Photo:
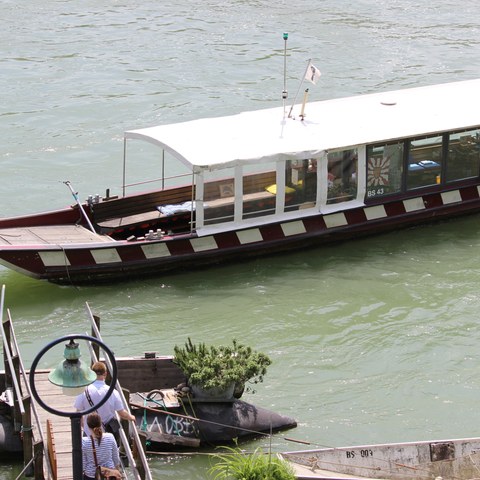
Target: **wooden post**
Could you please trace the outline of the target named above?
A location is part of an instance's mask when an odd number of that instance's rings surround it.
[[[47,445],[50,465],[52,470],[53,480],[57,480],[57,465],[56,448],[52,425],[51,420],[48,418],[46,423],[47,429]]]
[[[44,480],[44,467],[43,463],[44,449],[44,445],[42,441],[38,441],[33,445],[34,461],[34,480]]]
[[[130,422],[127,420],[125,420],[121,419],[122,427],[125,432],[127,432],[127,438],[128,436]],[[130,390],[123,388],[122,389],[123,395],[124,395],[128,406],[129,405],[130,403]],[[128,407],[127,406],[127,411],[128,409]]]
[[[142,480],[145,480],[146,475],[145,473],[145,469],[140,457],[136,443],[134,443],[133,446],[133,455],[137,468],[139,475]],[[146,451],[146,433],[144,432],[139,431],[138,433],[141,443],[141,447],[145,453]]]
[[[23,399],[25,413],[22,417],[22,433],[23,451],[24,465],[27,465],[32,459],[34,455],[33,450],[33,434],[31,422],[31,397],[27,395]],[[33,465],[28,468],[26,472],[26,476],[32,476],[33,472]]]
[[[4,362],[5,378],[6,387],[13,387],[12,373],[14,373],[10,371],[9,364],[7,359],[7,355],[6,348],[4,348],[3,351]],[[5,335],[4,341],[8,347],[9,351],[11,351],[11,333],[10,322],[8,318],[3,319],[3,327]]]
[[[129,434],[129,429],[130,421],[126,420],[120,418],[121,428],[125,433],[128,441],[130,439]],[[127,405],[129,405],[130,397],[130,391],[127,389],[122,388],[122,392],[126,399],[127,403]],[[125,450],[126,450],[123,445],[120,445],[120,452],[121,456],[126,455]],[[127,410],[129,409],[127,406]]]
[[[22,427],[23,422],[22,415],[20,409],[20,402],[22,402],[22,398],[17,398],[17,395],[15,393],[14,410],[14,422],[16,431],[20,431]],[[19,369],[20,361],[18,355],[14,355],[16,356],[12,356],[12,360],[14,371],[15,372],[11,372],[13,377],[17,378],[20,391],[20,395],[23,395],[21,390],[20,373],[20,367]]]

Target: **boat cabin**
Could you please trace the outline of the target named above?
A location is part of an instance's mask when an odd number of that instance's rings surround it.
[[[364,206],[384,204],[399,198],[419,198],[424,192],[441,191],[457,191],[458,185],[478,184],[480,168],[480,125],[478,92],[480,88],[480,80],[474,80],[309,103],[306,107],[304,116],[299,116],[293,108],[290,117],[284,107],[243,113],[221,118],[210,118],[125,132],[125,172],[130,165],[127,161],[127,141],[134,139],[144,140],[160,148],[161,154],[156,157],[158,177],[161,187],[156,194],[146,194],[142,215],[138,216],[143,197],[135,196],[135,215],[129,215],[128,209],[112,220],[112,209],[109,205],[108,219],[102,218],[101,206],[93,208],[97,223],[115,238],[124,238],[133,232],[132,225],[162,229],[173,234],[195,232],[199,236],[265,224],[346,210]],[[130,187],[124,178],[123,194]],[[373,208],[369,211],[373,218],[378,212]],[[459,195],[452,193],[451,202]]]

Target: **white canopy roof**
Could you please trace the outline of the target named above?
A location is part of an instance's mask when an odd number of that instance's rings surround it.
[[[299,118],[301,106],[297,104],[292,112],[292,118],[288,118],[289,105],[285,114],[283,107],[242,113],[230,116],[203,119],[180,123],[133,130],[125,132],[125,138],[137,138],[159,145],[179,159],[188,167],[197,172],[206,169],[212,170],[247,163],[255,163],[285,159],[302,159],[315,157],[322,151],[419,135],[480,125],[480,79],[438,85],[308,103],[305,109],[305,120]]]

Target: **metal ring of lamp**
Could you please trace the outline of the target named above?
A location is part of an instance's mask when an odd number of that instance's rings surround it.
[[[91,336],[79,334],[73,334],[65,336],[53,341],[45,346],[36,356],[32,364],[30,371],[29,381],[32,393],[35,399],[41,406],[43,408],[50,413],[64,417],[80,417],[96,410],[108,401],[115,388],[117,380],[117,371],[115,359],[113,352],[102,342],[96,338]],[[109,388],[105,395],[98,403],[83,411],[78,411],[66,412],[52,408],[41,399],[34,384],[35,372],[39,362],[46,352],[59,343],[78,339],[85,340],[97,344],[106,353],[112,366],[111,379]]]

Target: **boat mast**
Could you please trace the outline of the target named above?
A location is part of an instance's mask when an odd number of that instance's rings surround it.
[[[287,85],[286,70],[286,61],[287,47],[288,33],[283,33],[284,45],[284,87],[282,93],[282,94],[284,113],[285,115],[286,100],[288,97]]]

